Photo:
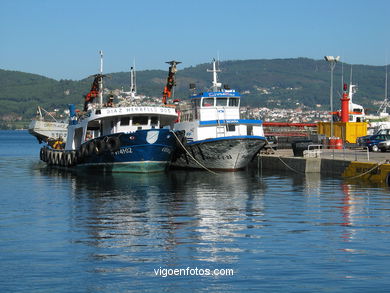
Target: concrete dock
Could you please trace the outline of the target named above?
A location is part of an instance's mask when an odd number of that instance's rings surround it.
[[[262,153],[251,163],[263,169],[285,171],[289,171],[301,174],[310,173],[319,173],[322,175],[351,179],[366,180],[375,183],[384,184],[390,186],[390,152],[369,152],[365,149],[320,149],[305,151],[304,157],[294,157],[292,149],[286,149],[276,150],[271,153]]]

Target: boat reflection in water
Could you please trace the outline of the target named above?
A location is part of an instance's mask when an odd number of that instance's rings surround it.
[[[234,253],[244,251],[246,247],[238,247],[235,243],[235,238],[252,237],[246,230],[261,227],[264,221],[264,208],[263,204],[264,186],[256,177],[248,176],[248,172],[242,172],[213,175],[203,171],[175,171],[167,173],[145,174],[97,173],[84,174],[48,168],[44,168],[42,172],[72,182],[73,219],[76,230],[87,229],[89,237],[80,241],[90,245],[106,248],[118,248],[125,249],[126,258],[139,261],[146,257],[147,261],[173,260],[182,253],[191,255],[190,259],[211,262],[231,262],[236,257]],[[160,252],[149,258],[141,253],[151,249]]]
[[[312,174],[300,175],[277,175],[264,172],[248,171],[212,174],[202,171],[173,171],[168,173],[144,174],[83,174],[45,168],[40,171],[55,180],[57,185],[72,184],[71,193],[69,198],[72,240],[77,247],[78,254],[83,253],[83,263],[99,280],[108,274],[113,277],[136,280],[144,290],[160,286],[164,289],[173,288],[179,279],[172,278],[163,284],[155,276],[154,269],[165,268],[227,268],[242,276],[256,276],[252,284],[259,284],[258,280],[273,279],[277,274],[280,285],[291,281],[291,274],[296,278],[323,276],[331,269],[330,280],[358,280],[358,268],[352,265],[358,255],[374,255],[382,245],[371,237],[386,228],[379,224],[373,227],[370,206],[376,189],[359,189],[352,185],[344,186],[337,180]],[[228,291],[231,285],[225,278],[213,279],[212,285],[220,291]],[[313,290],[319,286],[314,282],[309,284]],[[199,282],[197,288],[209,283]],[[371,245],[362,245],[361,240]]]

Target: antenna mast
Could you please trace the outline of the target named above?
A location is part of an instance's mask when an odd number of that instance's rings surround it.
[[[388,92],[388,75],[387,64],[385,67],[386,71],[385,76],[385,96],[384,100],[379,108],[377,113],[380,115],[382,113],[387,113],[387,108],[389,105],[387,94]]]
[[[100,68],[99,85],[99,104],[102,105],[103,103],[103,51],[101,50],[99,51],[100,57]]]
[[[130,87],[131,97],[134,98],[136,94],[137,89],[136,88],[136,79],[135,62],[132,67],[130,69]]]
[[[212,91],[217,92],[219,90],[220,90],[222,84],[218,82],[217,72],[221,72],[221,70],[217,69],[216,68],[216,61],[217,60],[213,59],[213,69],[211,70],[207,69],[207,72],[211,72],[213,73],[212,90]]]

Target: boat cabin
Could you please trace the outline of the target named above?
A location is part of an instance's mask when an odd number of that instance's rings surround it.
[[[93,109],[85,115],[79,118],[75,124],[70,124],[68,128],[68,135],[66,145],[66,149],[71,150],[78,149],[80,145],[87,141],[98,137],[111,135],[118,133],[130,133],[139,130],[143,130],[167,128],[171,129],[174,123],[177,118],[177,114],[174,108],[164,107],[120,107],[116,108],[111,108]]]
[[[240,97],[238,93],[232,90],[228,92],[208,92],[197,95],[191,96],[191,105],[181,113],[181,121],[204,120],[215,120],[238,119],[240,115],[239,111],[240,101]]]
[[[185,106],[180,108],[180,123],[175,124],[175,129],[179,130],[183,129],[187,129],[186,136],[188,140],[200,140],[221,137],[249,135],[254,135],[263,136],[263,131],[260,120],[254,120],[240,119],[240,94],[234,90],[223,90],[216,92],[207,92],[196,95],[190,96],[190,103]],[[194,129],[189,132],[188,129]]]

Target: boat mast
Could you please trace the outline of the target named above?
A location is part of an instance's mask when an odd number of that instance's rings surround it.
[[[385,93],[384,108],[383,112],[386,113],[387,111],[388,100],[387,96],[388,90],[388,77],[387,64],[386,66],[385,82]]]
[[[211,72],[213,73],[212,90],[212,91],[216,92],[220,90],[222,84],[218,82],[217,72],[221,72],[221,70],[217,69],[216,66],[216,61],[217,60],[213,59],[213,69],[211,70],[207,69],[207,72]]]
[[[133,65],[130,69],[130,87],[131,97],[134,98],[136,94],[136,77],[135,64],[133,64]]]
[[[103,101],[103,51],[101,50],[99,51],[100,57],[100,68],[99,85],[99,103],[102,107]]]
[[[387,113],[387,106],[389,106],[388,97],[388,75],[387,64],[385,67],[386,71],[385,76],[385,96],[384,100],[379,108],[377,113],[380,115],[382,113]]]

